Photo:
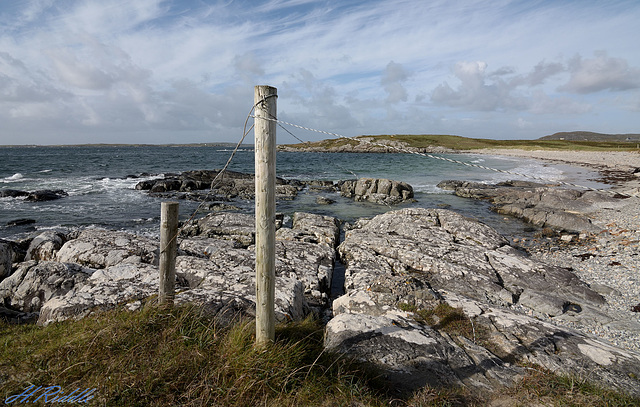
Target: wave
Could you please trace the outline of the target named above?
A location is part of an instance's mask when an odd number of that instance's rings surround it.
[[[25,176],[21,173],[15,173],[15,174],[9,177],[4,178],[5,181],[18,181],[23,179],[24,177]]]

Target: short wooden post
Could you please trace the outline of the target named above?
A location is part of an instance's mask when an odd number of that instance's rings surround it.
[[[254,95],[256,120],[254,125],[255,141],[255,190],[256,242],[255,247],[256,263],[256,347],[263,347],[275,340],[275,312],[274,308],[275,290],[275,224],[276,220],[275,201],[276,153],[276,123],[270,120],[265,120],[260,118],[276,118],[276,105],[277,89],[269,86],[256,86]]]
[[[177,251],[177,243],[179,204],[178,202],[161,202],[161,209],[160,249],[159,270],[159,293],[158,304],[173,304],[175,293],[175,266]]]

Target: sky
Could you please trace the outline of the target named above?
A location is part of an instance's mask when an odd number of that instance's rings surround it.
[[[533,139],[562,131],[584,130],[613,134],[640,132],[640,1],[634,0],[490,0],[134,0],[0,0],[0,144],[163,143],[238,142],[253,104],[254,85],[276,86],[278,119],[349,137],[368,134],[446,134],[493,139]],[[308,141],[332,138],[326,134],[287,127],[296,137]],[[297,143],[293,136],[278,128],[278,144]],[[253,133],[245,141],[253,143]]]

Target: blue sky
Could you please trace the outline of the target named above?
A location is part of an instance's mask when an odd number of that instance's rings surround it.
[[[252,103],[254,85],[270,85],[278,88],[278,117],[283,120],[342,135],[423,133],[506,139],[532,139],[559,131],[586,130],[607,133],[640,133],[640,1],[386,0],[311,0],[84,0],[0,0],[0,144],[143,143],[181,143],[237,141]],[[324,139],[325,135],[292,129],[303,140]],[[297,142],[280,129],[277,143]]]

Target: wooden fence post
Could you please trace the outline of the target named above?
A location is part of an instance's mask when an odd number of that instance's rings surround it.
[[[174,300],[175,292],[175,266],[177,251],[177,240],[178,226],[179,202],[161,202],[161,209],[160,251],[159,268],[159,292],[158,303],[172,305]]]
[[[263,347],[275,340],[275,312],[274,308],[275,290],[275,223],[276,219],[275,204],[276,146],[276,122],[260,118],[276,118],[276,105],[277,89],[269,86],[256,86],[254,95],[255,111],[255,190],[256,242],[255,246],[256,266],[256,347]]]

